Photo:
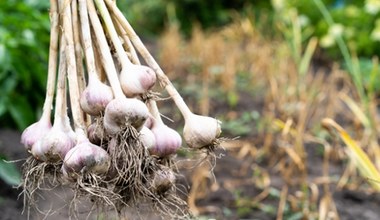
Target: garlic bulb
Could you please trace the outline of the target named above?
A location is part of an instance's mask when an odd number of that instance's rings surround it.
[[[175,183],[176,178],[173,171],[170,169],[165,167],[165,168],[158,170],[154,173],[154,175],[152,183],[152,187],[156,193],[161,195],[168,191]]]
[[[33,145],[42,138],[45,134],[49,132],[52,126],[49,118],[43,117],[41,117],[40,120],[32,124],[24,130],[21,136],[21,142],[25,147],[28,151],[30,151]]]
[[[68,152],[65,157],[63,162],[62,171],[65,177],[72,180],[76,178],[78,174],[84,173],[88,172],[96,174],[106,174],[110,166],[110,157],[106,151],[98,146],[94,145],[89,142],[84,142],[77,145]]]
[[[112,135],[116,134],[123,130],[128,126],[132,126],[138,130],[140,130],[145,122],[149,115],[149,112],[145,104],[141,101],[137,99],[125,98],[116,98],[109,103],[106,108],[104,118],[104,122],[103,120],[105,130],[107,134]]]
[[[185,124],[183,132],[185,143],[191,148],[199,149],[202,148],[207,147],[211,145],[216,141],[219,136],[221,132],[221,125],[220,127],[221,122],[215,119],[210,117],[197,115],[195,114],[190,114],[185,120]]]
[[[175,153],[180,147],[182,143],[182,139],[179,133],[173,129],[172,129],[164,124],[161,120],[155,120],[154,122],[151,130],[155,137],[155,143],[154,147],[149,149],[150,154],[159,156],[160,157],[166,157]]]
[[[102,140],[106,138],[106,136],[103,129],[102,125],[95,123],[91,123],[87,128],[87,135],[90,142],[94,144],[99,145],[101,144]]]
[[[139,138],[142,144],[146,149],[150,150],[155,147],[156,141],[155,135],[153,133],[148,127],[145,126],[144,125],[140,131],[140,133]]]
[[[91,37],[91,31],[89,22],[87,6],[85,1],[79,1],[79,8],[81,24],[83,41],[84,51],[89,82],[86,88],[81,95],[80,100],[80,105],[83,111],[91,115],[95,116],[99,115],[104,111],[106,106],[113,98],[112,88],[101,82],[97,74],[96,69],[95,57],[92,45],[93,45]]]
[[[108,103],[113,100],[113,93],[111,88],[105,84],[100,81],[99,79],[92,77],[91,76],[88,85],[84,91],[82,93],[80,97],[80,105],[83,111],[90,115],[97,116],[101,114],[105,109]]]
[[[146,66],[140,65],[136,65],[128,62],[122,70],[119,76],[120,83],[124,94],[128,97],[133,97],[144,94],[153,87],[156,81],[156,75],[154,71],[150,68]]]
[[[53,163],[57,162],[62,161],[66,154],[75,144],[75,138],[74,140],[72,134],[61,121],[56,119],[53,126],[48,133],[45,134],[43,138],[38,141],[32,146],[31,151],[32,155],[37,159],[43,161]]]

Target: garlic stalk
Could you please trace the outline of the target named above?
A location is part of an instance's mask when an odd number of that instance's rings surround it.
[[[158,64],[153,57],[146,48],[143,43],[135,32],[132,27],[123,15],[122,13],[117,7],[115,2],[108,0],[103,0],[107,5],[110,12],[115,16],[129,36],[129,38],[136,47],[136,48],[148,64],[155,72],[159,81],[173,99],[178,107],[185,118],[192,113],[178,92],[174,87],[168,78],[164,73]]]
[[[141,65],[137,53],[132,44],[125,31],[122,27],[120,23],[115,19],[112,19],[113,23],[116,25],[116,29],[117,31],[120,35],[123,40],[124,46],[125,51],[128,51],[130,54],[130,59],[133,64]]]
[[[84,70],[83,63],[82,46],[80,30],[80,25],[78,11],[78,3],[76,0],[71,2],[72,19],[73,35],[75,50],[76,65],[77,73],[78,85],[79,93],[82,94],[86,86],[86,83]],[[89,114],[86,114],[86,112],[80,111],[83,114],[84,120],[87,126],[91,123],[91,118]]]
[[[107,5],[110,12],[114,15],[126,32],[130,39],[149,66],[154,70],[161,85],[161,86],[165,88],[173,100],[183,116],[185,120],[184,133],[184,138],[189,147],[198,149],[203,148],[215,147],[218,138],[221,132],[220,121],[210,117],[202,116],[192,113],[188,106],[186,104],[181,96],[152,56],[146,48],[127,20],[123,15],[116,5],[116,3],[110,0],[104,0]]]
[[[94,30],[99,51],[102,58],[103,67],[106,72],[107,77],[114,94],[115,98],[124,98],[125,96],[123,92],[119,83],[118,76],[113,60],[112,56],[110,52],[106,37],[103,31],[102,25],[99,19],[94,5],[93,0],[87,0],[87,6],[90,22]]]
[[[87,9],[86,0],[79,0],[79,6],[81,26],[82,32],[83,44],[85,56],[88,75],[88,84],[86,88],[82,93],[80,99],[80,104],[82,109],[87,113],[94,116],[100,115],[105,109],[107,104],[113,99],[113,95],[112,90],[109,86],[101,82],[98,76],[96,68],[92,41]]]
[[[126,126],[130,125],[139,130],[147,119],[149,114],[147,107],[143,102],[134,98],[126,98],[121,88],[118,78],[116,70],[103,29],[96,12],[96,10],[92,0],[87,0],[87,3],[90,20],[95,33],[100,52],[102,56],[103,65],[115,97],[116,98],[107,105],[104,116],[104,126],[107,133],[112,135],[122,131]]]
[[[67,3],[63,0],[59,0],[61,1],[63,16],[63,34],[65,38],[66,44],[66,48],[65,50],[67,62],[67,69],[68,73],[67,77],[69,82],[70,96],[70,100],[75,130],[79,129],[84,131],[85,125],[84,120],[84,116],[80,108],[79,103],[80,103],[79,99],[80,95],[78,82],[76,65],[75,50],[73,33],[72,26],[71,9],[70,4],[64,4]]]
[[[27,150],[30,150],[34,143],[40,139],[50,130],[51,126],[51,110],[52,108],[55,89],[56,74],[57,68],[58,45],[59,31],[59,21],[58,6],[56,0],[50,0],[50,19],[51,23],[50,36],[49,57],[48,66],[48,75],[47,82],[46,95],[43,107],[43,112],[39,120],[28,127],[24,130],[21,136],[21,142]]]
[[[95,58],[95,66],[97,75],[101,82],[106,83],[107,79],[107,76],[104,69],[102,65],[102,58],[97,41],[95,36],[93,27],[90,25],[91,38],[92,42],[92,46]],[[112,88],[111,89],[112,91]]]
[[[146,66],[133,64],[129,59],[120,41],[119,37],[112,21],[112,19],[105,4],[102,0],[95,0],[95,2],[107,29],[118,56],[121,64],[121,71],[119,76],[121,85],[124,92],[127,97],[134,97],[138,95],[144,94],[153,87],[156,81],[156,75],[152,69]]]
[[[66,75],[67,71],[66,64],[66,57],[64,56],[65,50],[65,42],[63,37],[61,38],[60,53],[60,60],[58,73],[57,88],[55,108],[54,121],[53,127],[51,128],[49,132],[45,133],[44,137],[35,143],[31,148],[31,152],[36,159],[48,162],[55,162],[62,161],[67,152],[74,146],[75,142],[73,138],[68,116],[67,117],[66,102]]]
[[[162,158],[167,157],[175,153],[181,147],[182,143],[182,139],[179,133],[173,129],[164,124],[161,118],[155,100],[149,100],[149,108],[151,113],[154,118],[152,126],[151,131],[154,135],[155,139],[155,145],[148,149],[150,154],[158,156]]]
[[[75,67],[76,62],[75,57],[75,53],[73,53],[72,46],[79,42],[74,40],[69,26],[68,26],[70,19],[70,15],[69,11],[70,7],[66,7],[65,12],[64,26],[67,34],[65,36],[68,42],[67,46],[68,46],[66,54],[68,61],[68,71],[74,71],[68,74],[70,92],[71,104],[75,125],[77,144],[69,151],[64,159],[64,162],[62,167],[62,171],[65,176],[70,179],[74,179],[80,173],[85,171],[97,174],[101,174],[107,172],[110,164],[110,158],[106,151],[94,144],[90,143],[85,133],[83,118],[74,116],[80,112],[79,99],[79,88],[77,75],[75,73],[75,69],[69,67]],[[93,52],[88,50],[92,46],[91,37],[88,32],[83,34],[86,41],[90,40],[89,42],[84,42],[87,44],[85,52],[87,52],[85,60],[90,61],[91,76],[92,78],[96,77],[94,60],[93,56]],[[84,1],[80,1],[81,12],[81,19],[86,18],[82,16],[83,15],[87,16],[87,10],[82,7],[86,5]],[[85,30],[89,31],[88,19],[87,21],[87,25],[83,27]],[[110,101],[112,99],[112,95],[109,100]]]
[[[156,103],[153,99],[149,99],[148,104],[149,110],[152,116],[148,118],[140,132],[140,139],[143,145],[147,148],[151,155],[155,155],[162,158],[167,157],[175,153],[182,143],[182,139],[179,133],[173,129],[165,125],[162,120],[158,109]],[[124,36],[124,40],[130,44],[128,46],[130,50],[132,58],[135,63],[139,64],[140,62],[136,52],[128,37],[129,36]],[[124,34],[126,34],[124,30],[122,30]],[[121,29],[119,22],[117,22]]]
[[[76,64],[79,91],[81,94],[85,88],[85,84],[86,86],[84,71],[82,61],[82,48],[80,36],[80,25],[78,14],[78,4],[76,0],[72,1],[71,2],[72,19],[73,35],[73,39],[75,43],[74,46],[75,52]]]

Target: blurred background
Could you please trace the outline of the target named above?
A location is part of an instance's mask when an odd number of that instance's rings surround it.
[[[182,183],[191,211],[200,219],[380,219],[380,181],[379,112],[380,74],[378,57],[380,53],[380,0],[207,0],[117,0],[118,5],[163,69],[195,112],[212,116],[222,121],[223,136],[231,140],[223,143],[217,154],[221,155],[214,164],[204,164],[195,168],[182,170],[186,177]],[[50,22],[48,12],[50,2],[35,0],[0,0],[0,157],[9,161],[24,158],[26,154],[19,142],[20,132],[40,117],[44,100],[47,72]],[[17,201],[18,191],[11,188],[20,181],[19,165],[0,160],[0,211],[4,213],[19,213],[22,209],[22,201]],[[181,131],[183,122],[178,111],[173,111],[173,103],[169,100],[159,103],[161,112],[175,122],[167,124]],[[178,152],[179,158],[190,158],[194,156],[185,149]]]

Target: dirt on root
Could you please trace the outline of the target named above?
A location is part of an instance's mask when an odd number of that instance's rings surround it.
[[[251,182],[255,180],[255,163],[248,158],[240,158],[234,147],[217,152],[224,155],[216,160],[216,165],[213,170],[214,175],[206,172],[207,178],[206,187],[203,194],[197,194],[197,198],[188,198],[194,202],[191,208],[207,219],[213,218],[218,219],[251,219],[268,220],[276,218],[276,210],[266,210],[262,207],[255,207],[248,204],[244,208],[244,201],[255,198],[261,194],[263,189],[258,188]],[[357,219],[376,220],[380,219],[380,194],[365,194],[360,192],[345,190],[331,190],[341,220],[353,220]],[[67,188],[62,187],[48,191],[42,192],[39,206],[41,210],[50,212],[46,219],[62,220],[69,218],[69,208],[72,195]],[[0,180],[0,220],[19,220],[28,218],[27,209],[23,212],[23,197],[20,196],[21,190],[10,186]],[[9,160],[16,160],[26,158],[27,154],[20,142],[20,132],[9,130],[0,130],[0,153],[6,155]],[[308,158],[310,158],[308,165],[309,178],[321,176],[321,170],[322,158],[316,154],[316,149],[311,146],[308,151]],[[271,167],[267,167],[262,163],[260,169],[267,171],[271,177],[270,187],[276,188],[280,190],[284,183],[282,179],[274,176],[270,173]],[[91,203],[88,201],[83,201],[83,213],[78,214],[77,219],[95,219],[98,214],[94,213],[88,216],[91,210]],[[191,189],[196,185],[190,181],[195,179],[191,172],[186,171],[184,178],[181,182],[182,187],[188,188],[191,197]],[[267,196],[260,203],[265,205],[265,207],[278,207],[279,199],[271,196]],[[342,164],[332,164],[330,168],[330,175],[342,173],[343,169]],[[45,216],[34,212],[30,212],[30,219],[41,219]],[[153,213],[142,217],[145,219],[161,219]],[[110,214],[104,217],[107,219],[113,219],[116,215]],[[131,219],[140,218],[143,216],[133,216],[133,210],[131,210]],[[17,167],[20,168],[22,162],[16,162]]]

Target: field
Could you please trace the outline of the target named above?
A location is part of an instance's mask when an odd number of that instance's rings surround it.
[[[357,77],[358,57],[349,53],[346,62],[352,64],[345,67],[339,62],[327,59],[316,38],[311,37],[305,42],[300,42],[303,33],[292,25],[293,36],[285,39],[276,35],[269,39],[263,34],[265,27],[258,25],[254,18],[238,16],[234,22],[221,28],[205,31],[195,26],[189,37],[183,37],[177,25],[169,25],[162,35],[154,39],[142,39],[148,48],[194,112],[216,118],[222,122],[222,142],[213,154],[190,151],[184,143],[174,160],[180,176],[177,180],[178,193],[186,202],[195,219],[260,219],[293,220],[300,219],[341,220],[362,219],[375,220],[380,219],[380,182],[379,109],[379,92],[372,81],[360,81]],[[0,219],[27,219],[26,210],[23,215],[23,198],[18,196],[21,190],[13,188],[0,179]],[[46,219],[67,219],[68,201],[71,195],[68,189],[57,188],[42,193],[45,199],[39,202],[42,208],[52,211]],[[0,133],[0,151],[10,160],[16,160],[18,170],[27,154],[20,142],[21,131],[2,129]],[[184,120],[167,94],[157,85],[154,90],[161,93],[158,105],[165,122],[168,126],[182,132]],[[132,209],[127,219],[166,219],[156,213],[137,213]],[[377,57],[371,61],[371,80],[379,76]],[[115,215],[100,213],[96,219],[108,219]],[[88,210],[84,208],[77,219],[86,219]],[[33,212],[31,216],[38,219],[44,216]],[[93,212],[90,218],[96,218]]]

